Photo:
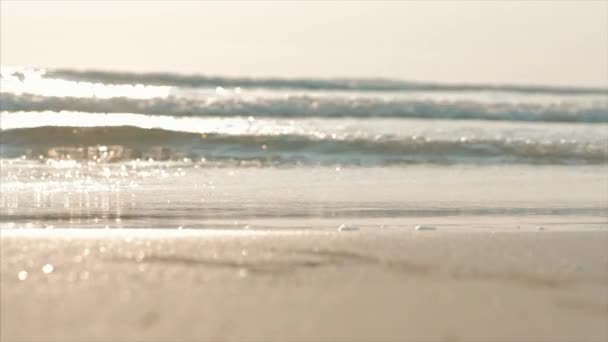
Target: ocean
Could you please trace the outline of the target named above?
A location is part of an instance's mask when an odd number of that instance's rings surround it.
[[[608,89],[527,85],[450,84],[373,79],[293,79],[204,76],[163,73],[139,73],[2,67],[0,82],[0,228],[47,227],[218,229],[335,229],[347,227],[346,231],[373,229],[412,229],[423,224],[438,229],[606,229],[608,216]]]

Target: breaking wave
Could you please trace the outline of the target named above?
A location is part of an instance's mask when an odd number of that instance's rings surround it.
[[[369,98],[293,96],[283,98],[263,97],[244,98],[240,97],[212,98],[190,98],[171,96],[162,98],[138,99],[122,97],[96,98],[57,97],[23,94],[1,93],[0,98],[0,111],[74,111],[94,113],[136,113],[158,115],[191,116],[249,116],[294,118],[303,117],[337,118],[344,117],[366,118],[371,117],[402,118],[453,119],[559,122],[591,122],[604,123],[608,122],[608,104],[600,102],[582,104],[565,102],[545,104],[537,103],[488,103],[460,100],[461,101]]]
[[[366,138],[351,136],[318,138],[313,136],[291,134],[271,135],[255,135],[205,134],[157,129],[148,129],[132,126],[94,127],[45,127],[11,129],[0,131],[2,157],[16,157],[22,155],[32,158],[44,157],[82,159],[103,159],[109,161],[116,161],[140,158],[168,159],[189,158],[193,160],[251,162],[267,165],[317,164],[382,165],[417,163],[451,164],[456,163],[488,164],[505,163],[540,164],[604,164],[608,156],[608,146],[572,141],[547,143],[542,141],[493,139],[439,140],[412,137],[406,138],[389,135]]]

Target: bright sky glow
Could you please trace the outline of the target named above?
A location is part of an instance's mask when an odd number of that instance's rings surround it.
[[[1,1],[0,55],[2,64],[47,67],[86,68],[137,71],[161,71],[223,75],[286,77],[378,77],[449,82],[512,83],[606,86],[608,81],[608,1],[503,1],[303,2],[287,2],[124,1],[57,2],[53,1]]]

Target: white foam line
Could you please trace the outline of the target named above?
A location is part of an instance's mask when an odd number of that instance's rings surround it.
[[[70,239],[74,238],[81,239],[153,239],[207,237],[226,237],[249,236],[263,236],[270,235],[274,236],[287,235],[326,235],[331,232],[303,230],[286,230],[282,231],[274,230],[248,230],[226,229],[188,229],[166,228],[151,229],[139,228],[114,228],[110,229],[88,228],[67,228],[37,229],[34,228],[30,229],[0,229],[0,238],[51,238]]]

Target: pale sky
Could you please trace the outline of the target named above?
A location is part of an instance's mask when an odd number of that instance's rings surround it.
[[[518,83],[606,86],[608,82],[608,1],[526,1],[336,2],[277,2],[229,3],[189,1],[176,2],[144,1],[126,3],[115,1],[23,2],[1,0],[0,61],[4,65],[105,69],[132,71],[160,71],[234,76],[307,77],[376,77],[447,82],[486,83]]]

